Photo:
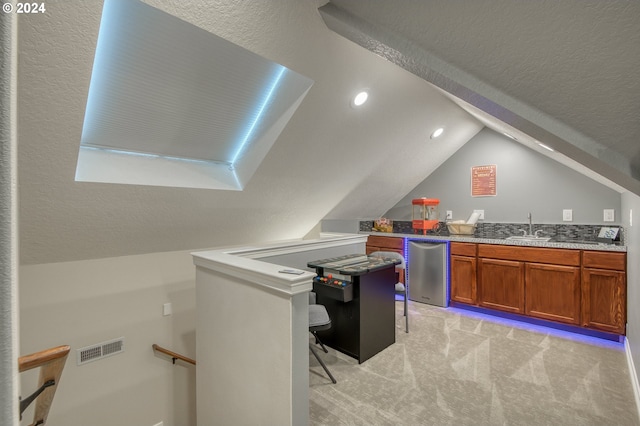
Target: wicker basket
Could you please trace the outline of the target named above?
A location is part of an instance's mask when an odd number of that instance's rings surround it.
[[[462,223],[456,224],[452,223],[448,223],[447,226],[450,234],[455,235],[473,235],[475,231],[476,224],[470,224]]]

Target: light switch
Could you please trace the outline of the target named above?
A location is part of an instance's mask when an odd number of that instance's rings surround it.
[[[164,304],[163,305],[163,316],[167,316],[172,315],[172,304],[170,303],[166,303]]]
[[[451,210],[447,210],[446,213],[446,218],[447,220],[451,220],[453,216]]]
[[[568,221],[568,222],[572,221],[572,209],[563,209],[563,221]]]
[[[614,222],[614,209],[604,209],[603,212],[604,212],[603,219],[604,222]]]

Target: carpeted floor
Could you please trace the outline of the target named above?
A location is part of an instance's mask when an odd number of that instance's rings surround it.
[[[458,309],[444,309],[410,301],[410,334],[403,330],[402,303],[397,303],[396,343],[359,366],[354,359],[329,348],[329,353],[318,352],[339,382],[333,385],[316,360],[310,354],[310,424],[315,425],[621,425],[627,426],[640,425],[623,344],[511,322]]]

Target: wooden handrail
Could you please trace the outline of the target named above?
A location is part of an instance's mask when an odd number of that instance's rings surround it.
[[[19,372],[27,371],[35,368],[40,368],[40,372],[38,380],[38,386],[39,390],[24,401],[24,407],[21,406],[21,413],[28,406],[30,402],[36,401],[32,426],[45,424],[47,420],[48,414],[68,355],[70,351],[70,346],[63,345],[20,357],[18,361]]]
[[[183,355],[174,352],[159,346],[160,345],[154,344],[153,343],[152,347],[154,350],[165,354],[171,356],[174,364],[177,359],[179,359],[183,361],[191,364],[196,365],[196,361]]]
[[[48,349],[31,354],[19,357],[18,361],[19,367],[19,372],[23,372],[40,366],[51,361],[68,356],[71,346],[65,345],[60,346]]]

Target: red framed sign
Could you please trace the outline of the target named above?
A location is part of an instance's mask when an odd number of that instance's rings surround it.
[[[475,197],[484,196],[496,196],[496,187],[497,165],[485,165],[481,166],[471,166],[471,196]]]

